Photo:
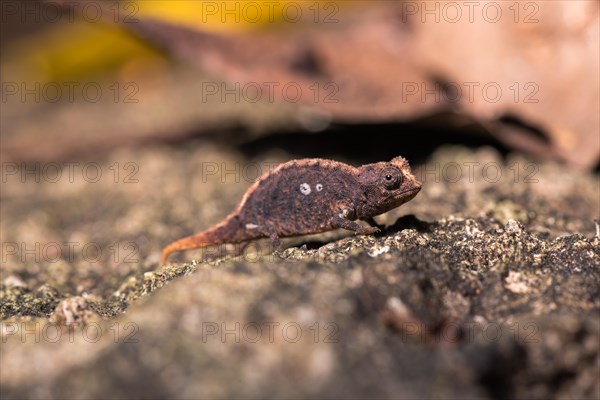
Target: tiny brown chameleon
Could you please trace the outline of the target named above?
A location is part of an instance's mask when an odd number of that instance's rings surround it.
[[[421,184],[412,173],[408,163],[403,157],[396,157],[392,161],[367,164],[357,168],[340,162],[323,159],[306,159],[294,160],[281,164],[271,172],[265,174],[248,189],[238,207],[224,221],[205,231],[176,241],[163,248],[160,262],[165,265],[169,255],[173,252],[204,247],[214,245],[240,243],[266,237],[270,238],[275,249],[280,249],[280,238],[317,233],[342,228],[361,234],[372,234],[380,231],[377,227],[361,225],[354,221],[358,219],[374,223],[373,217],[382,214],[403,204],[415,197],[421,188]]]

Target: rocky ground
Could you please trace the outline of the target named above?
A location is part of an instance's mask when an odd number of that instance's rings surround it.
[[[386,229],[374,236],[353,236],[343,231],[286,240],[284,253],[272,256],[267,241],[250,247],[239,257],[231,247],[184,253],[173,258],[177,263],[167,267],[157,265],[161,246],[218,222],[232,210],[257,174],[296,155],[277,149],[251,155],[200,141],[180,147],[147,147],[117,150],[97,160],[80,160],[70,166],[36,165],[30,174],[3,170],[2,209],[2,261],[0,303],[2,323],[1,398],[160,398],[305,398],[600,398],[600,276],[599,177],[547,162],[536,162],[511,153],[504,157],[491,148],[443,147],[415,169],[425,186],[415,200],[377,219]]]

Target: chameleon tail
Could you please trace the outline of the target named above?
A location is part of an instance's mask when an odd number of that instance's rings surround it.
[[[169,244],[162,250],[161,259],[161,265],[166,265],[168,257],[171,253],[185,250],[196,249],[213,245],[228,243],[235,243],[254,238],[246,233],[241,228],[241,224],[237,218],[229,218],[212,228],[193,235],[178,240]]]
[[[171,243],[163,248],[161,255],[161,265],[166,265],[168,257],[171,253],[180,251],[200,248],[208,246],[219,243],[214,240],[214,235],[211,234],[211,229],[191,236],[185,237],[176,241]]]

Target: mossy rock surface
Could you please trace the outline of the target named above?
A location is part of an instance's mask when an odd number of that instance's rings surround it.
[[[200,142],[185,149],[151,148],[118,151],[98,161],[103,171],[132,162],[138,167],[133,183],[111,178],[95,182],[23,183],[2,188],[2,243],[38,243],[47,253],[16,254],[3,261],[0,306],[2,321],[2,398],[72,398],[159,397],[194,398],[338,398],[342,397],[423,398],[599,398],[598,372],[600,323],[600,238],[598,232],[598,175],[578,173],[555,164],[536,164],[535,182],[514,174],[514,165],[523,167],[532,161],[510,155],[504,160],[490,148],[474,151],[459,147],[442,149],[417,170],[425,185],[415,200],[377,220],[387,228],[375,236],[354,236],[340,231],[284,241],[288,249],[274,256],[267,242],[260,242],[237,257],[229,247],[179,255],[172,266],[158,267],[159,249],[168,242],[216,223],[233,209],[250,183],[244,174],[224,176],[201,173],[208,163],[235,165],[265,164],[289,159],[285,153],[269,154],[253,159]],[[447,163],[479,163],[471,177],[466,174],[458,180],[441,172]],[[497,181],[482,173],[487,162],[501,166],[504,175]],[[56,257],[48,243],[58,243],[63,252]],[[101,248],[101,255],[82,252],[87,243],[89,249]],[[64,243],[75,243],[72,253],[64,254]]]

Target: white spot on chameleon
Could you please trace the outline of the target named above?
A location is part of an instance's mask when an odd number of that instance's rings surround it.
[[[249,223],[245,225],[246,229],[257,229],[258,227],[258,225],[250,223]]]
[[[311,189],[309,184],[307,183],[302,183],[300,186],[300,192],[305,195],[307,195],[311,193]]]
[[[315,187],[318,192],[322,191],[323,189],[323,185],[321,183],[317,183]]]

